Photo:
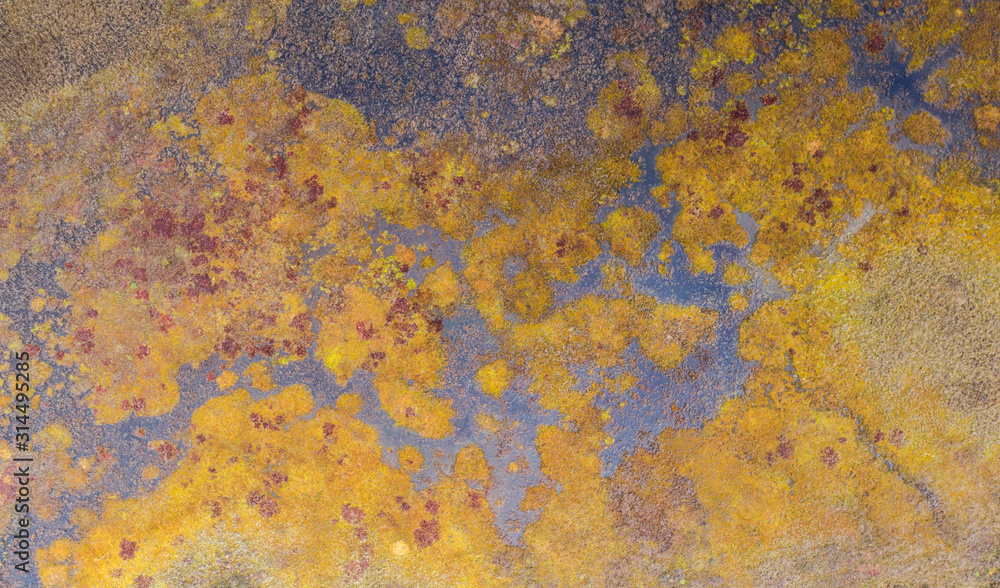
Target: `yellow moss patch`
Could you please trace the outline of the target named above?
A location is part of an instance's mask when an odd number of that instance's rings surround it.
[[[255,362],[246,368],[244,375],[250,378],[253,386],[265,392],[269,392],[277,387],[271,377],[271,367],[265,362]]]
[[[340,395],[337,399],[335,406],[338,411],[349,416],[353,416],[360,412],[363,407],[363,400],[360,395],[351,393],[345,393]]]
[[[601,225],[603,239],[609,243],[612,253],[626,260],[629,265],[636,266],[640,264],[644,253],[661,228],[659,221],[656,215],[639,207],[618,208],[609,214],[606,219]]]
[[[735,263],[731,263],[726,266],[723,274],[723,278],[726,283],[732,285],[741,285],[747,283],[751,277],[749,271],[743,266]]]
[[[432,304],[444,310],[452,310],[461,293],[461,287],[457,275],[453,270],[449,262],[438,267],[429,273],[418,290],[418,295],[426,295]]]
[[[749,304],[746,296],[741,292],[734,292],[729,296],[728,303],[731,309],[736,312],[743,312],[748,308]]]
[[[922,110],[911,115],[901,123],[901,129],[906,136],[915,143],[922,145],[930,145],[934,144],[943,145],[951,138],[951,134],[941,124],[940,120],[929,113]]]
[[[412,473],[419,471],[423,467],[424,459],[418,448],[410,445],[405,445],[399,452],[399,459],[400,467],[406,471]]]
[[[974,119],[977,130],[982,133],[996,133],[997,129],[1000,124],[1000,109],[990,104],[974,109]]]
[[[410,26],[405,28],[405,38],[406,44],[409,48],[417,50],[426,50],[430,45],[430,40],[427,35],[424,27],[418,27]]]
[[[231,370],[225,370],[215,378],[216,383],[220,390],[226,390],[237,382],[240,376]]]
[[[750,32],[734,26],[727,26],[716,38],[714,42],[715,47],[725,55],[730,61],[740,61],[751,64],[756,54],[753,45],[753,38]]]
[[[495,397],[500,397],[503,391],[508,388],[513,377],[513,374],[505,360],[500,359],[479,369],[476,375],[476,380],[480,385],[485,394]]]

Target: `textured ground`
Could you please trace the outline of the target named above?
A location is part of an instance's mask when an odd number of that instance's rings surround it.
[[[12,540],[4,540],[0,586],[241,588],[357,586],[1000,586],[1000,182],[1000,2],[807,0],[636,1],[165,0],[161,1],[0,0],[0,346],[4,354],[0,505],[5,538],[17,530],[15,458],[31,455],[32,574],[18,573]],[[19,449],[14,429],[28,412],[31,444]],[[31,373],[28,398],[16,396],[20,372]]]

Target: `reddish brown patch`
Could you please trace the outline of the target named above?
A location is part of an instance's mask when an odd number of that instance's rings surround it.
[[[290,323],[290,326],[298,330],[303,331],[308,330],[311,326],[311,315],[307,312],[302,312],[294,317]]]
[[[832,468],[836,466],[839,460],[839,456],[836,450],[830,446],[826,446],[820,453],[820,461],[830,468]]]
[[[154,218],[151,224],[151,228],[154,234],[161,237],[170,238],[174,235],[175,223],[172,214],[168,211],[163,211]]]
[[[397,323],[395,326],[402,336],[404,341],[411,339],[415,335],[418,330],[418,325],[414,323]]]
[[[407,314],[410,310],[410,305],[406,298],[398,297],[394,302],[390,308],[389,313],[390,315],[397,314]]]
[[[220,346],[220,349],[225,356],[230,357],[234,357],[241,351],[241,345],[234,339],[230,336],[227,336]]]
[[[309,203],[313,203],[317,201],[319,197],[323,195],[325,188],[318,183],[318,175],[314,175],[307,180],[306,179],[305,185],[307,188],[307,200]]]
[[[137,547],[137,543],[133,541],[126,539],[122,539],[120,545],[120,549],[119,556],[124,560],[128,560],[134,558]]]
[[[249,494],[247,498],[247,504],[250,506],[256,506],[261,515],[267,518],[271,517],[278,513],[279,509],[276,501],[273,497],[254,491]]]
[[[370,353],[367,359],[362,363],[362,368],[368,370],[372,370],[378,367],[382,361],[386,358],[386,353],[381,351],[375,351]]]
[[[177,451],[174,445],[168,442],[164,442],[157,447],[157,452],[163,461],[168,461],[173,459],[177,456]]]
[[[865,44],[866,51],[872,54],[878,54],[885,50],[887,46],[887,41],[881,33],[876,32],[869,36]]]
[[[743,146],[749,137],[748,135],[737,128],[730,130],[727,134],[725,140],[725,145],[729,147],[738,148]]]
[[[434,317],[427,321],[428,329],[435,333],[440,333],[443,329],[443,322],[442,318],[438,317]]]
[[[227,109],[220,113],[217,119],[217,123],[220,125],[230,125],[235,122],[235,118]]]
[[[436,515],[439,509],[439,505],[433,500],[429,500],[425,503],[424,508],[432,515]]]
[[[619,100],[613,107],[613,113],[617,116],[634,120],[639,119],[643,113],[642,107],[638,104],[630,93]]]
[[[364,511],[358,507],[346,503],[342,508],[341,513],[342,517],[349,523],[353,525],[357,525],[361,522],[365,515]]]
[[[250,420],[256,429],[274,430],[275,431],[279,430],[278,425],[281,423],[276,423],[264,418],[260,415],[256,413],[250,413]]]
[[[884,438],[884,434],[881,430],[877,430],[873,438],[873,442],[877,443],[882,441]]]
[[[807,197],[799,211],[799,215],[810,225],[814,225],[816,221],[816,212],[824,214],[830,211],[833,207],[833,203],[829,196],[829,191],[822,188],[816,188],[811,196]]]
[[[284,155],[278,154],[273,156],[271,161],[272,165],[276,172],[278,179],[283,179],[287,175],[288,165]]]
[[[467,502],[470,507],[474,509],[479,509],[481,506],[481,497],[479,493],[475,492],[469,492],[467,495]]]
[[[414,536],[416,543],[419,547],[428,547],[440,539],[440,528],[438,522],[432,519],[431,521],[421,520],[419,528],[414,530]]]
[[[730,114],[730,118],[735,121],[742,122],[748,121],[750,118],[750,112],[748,107],[743,100],[738,100],[734,109]]]
[[[794,446],[792,442],[786,440],[779,443],[776,449],[776,452],[779,457],[783,459],[788,459],[793,455],[794,451]]]
[[[111,267],[118,271],[120,275],[126,275],[126,268],[130,268],[134,263],[132,259],[128,258],[118,258]],[[162,214],[170,215],[169,211]]]
[[[795,192],[801,192],[805,186],[804,182],[801,178],[797,177],[793,177],[784,181],[783,184],[784,187],[791,190]]]
[[[153,584],[153,579],[148,576],[140,575],[135,578],[133,585],[136,588],[151,588]]]
[[[205,225],[205,214],[200,212],[195,214],[188,223],[180,223],[179,227],[180,233],[189,238],[194,238],[201,235]]]
[[[715,88],[725,79],[726,69],[725,67],[713,67],[710,77],[709,84],[710,82],[710,87]]]
[[[209,293],[213,293],[217,290],[217,286],[213,284],[211,278],[207,273],[194,275],[192,282],[193,286],[193,295],[192,293],[192,289],[189,289],[189,294],[196,296],[202,292]]]
[[[566,252],[566,248],[567,242],[565,237],[560,237],[556,242],[556,256],[561,258],[561,257],[565,256]]]
[[[359,336],[362,340],[368,340],[372,337],[375,332],[375,328],[369,323],[361,321],[356,324],[356,329]]]
[[[833,203],[829,196],[829,191],[822,188],[816,188],[813,193],[813,195],[806,199],[806,203],[813,205],[819,212],[824,213],[832,209]]]
[[[353,560],[344,565],[344,572],[345,580],[349,582],[357,582],[363,576],[369,565],[369,562],[362,560]]]
[[[889,439],[890,443],[896,447],[899,448],[904,444],[905,440],[905,433],[900,429],[894,429],[891,433]]]
[[[261,515],[268,518],[273,516],[279,512],[279,509],[276,500],[270,496],[265,496],[260,503],[258,508]]]
[[[777,94],[767,94],[762,97],[762,102],[765,106],[769,106],[775,104],[778,100]]]
[[[712,123],[708,123],[702,130],[704,137],[707,141],[723,140],[726,134],[726,130]]]

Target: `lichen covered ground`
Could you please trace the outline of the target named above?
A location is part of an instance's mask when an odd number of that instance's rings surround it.
[[[1000,47],[1000,2],[949,0],[641,0],[627,1],[173,0],[106,3],[2,0],[3,123],[0,127],[0,350],[4,352],[0,516],[9,537],[15,528],[15,352],[31,354],[33,572],[19,575],[7,544],[1,585],[60,587],[610,586],[1000,586]]]

